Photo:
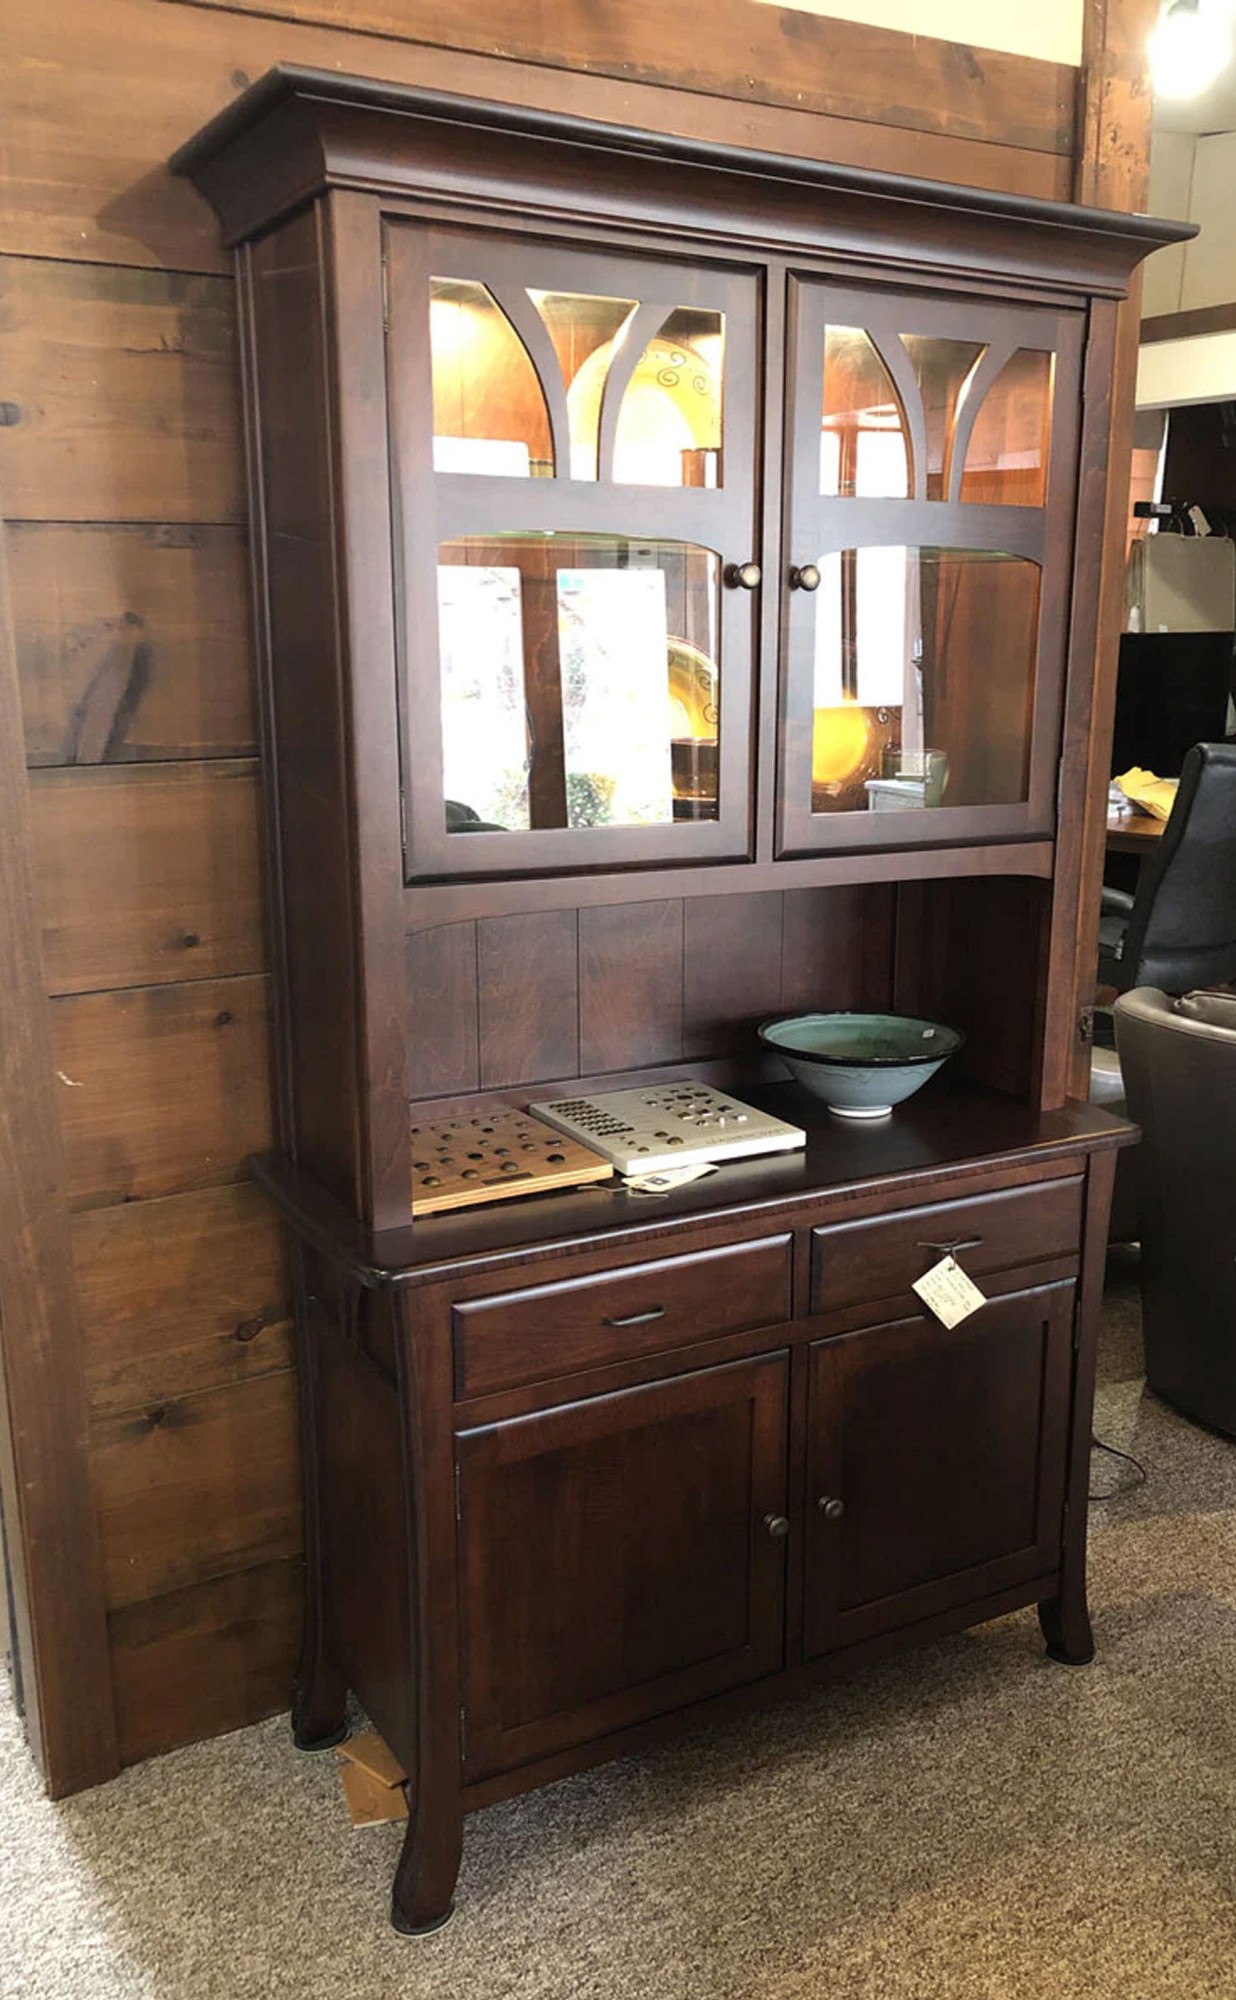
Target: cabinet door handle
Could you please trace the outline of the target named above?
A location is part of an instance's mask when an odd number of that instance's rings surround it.
[[[662,1304],[649,1309],[622,1316],[607,1316],[602,1319],[602,1324],[609,1328],[622,1328],[652,1321],[664,1316],[666,1309]]]
[[[764,1525],[770,1537],[774,1539],[784,1539],[789,1535],[790,1524],[787,1517],[774,1513],[769,1513],[764,1516]]]
[[[748,561],[741,564],[730,563],[725,567],[723,579],[727,587],[733,589],[740,588],[751,591],[758,587],[762,579],[761,566],[754,561]]]
[[[918,1243],[918,1248],[934,1251],[942,1255],[952,1255],[981,1246],[984,1239],[981,1236],[969,1239],[961,1239],[949,1242],[933,1242],[923,1241]]]
[[[839,1498],[823,1496],[817,1502],[819,1512],[829,1521],[836,1521],[842,1518],[845,1510],[843,1501]]]
[[[791,566],[789,573],[789,584],[791,589],[798,589],[811,593],[819,588],[821,581],[821,572],[818,566],[809,563],[801,566]]]

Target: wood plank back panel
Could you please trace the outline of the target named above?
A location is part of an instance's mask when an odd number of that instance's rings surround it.
[[[257,834],[258,780],[256,764],[252,760],[87,770],[59,769],[33,773],[31,797],[47,991],[57,994],[256,972],[263,968],[262,905]]]
[[[236,526],[208,527],[13,522],[6,529],[27,761],[31,765],[73,765],[245,755],[256,749],[250,602],[243,530]]]
[[[9,519],[234,523],[244,518],[233,285],[218,278],[8,257],[0,268],[0,396],[9,415],[0,433],[0,485]]]
[[[705,91],[697,84],[701,46],[726,47],[711,13],[682,73],[664,86],[634,81],[626,62],[613,78],[562,65],[554,23],[526,63],[434,45],[427,31],[418,42],[350,33],[352,8],[341,9],[330,27],[277,18],[274,6],[251,13],[162,4],[162,0],[19,1],[11,12],[0,84],[0,127],[6,138],[5,176],[0,185],[0,251],[214,273],[231,269],[212,213],[192,188],[165,170],[169,153],[268,68],[279,61],[346,70],[503,101],[786,152],[1064,200],[1070,187],[1071,144],[1021,146],[1003,128],[996,96],[1011,78],[1018,98],[1017,125],[1045,134],[1058,128],[1060,78],[1053,65],[971,55],[916,36],[909,59],[901,55],[898,93],[885,90],[886,66],[869,67],[871,41],[847,67],[852,90],[878,91],[864,116],[826,115],[803,107],[800,93],[810,72],[818,92],[842,69],[831,52],[816,60],[790,37],[786,50],[795,72],[784,103],[761,104],[745,80],[741,104]],[[845,24],[812,22],[800,15],[807,36],[835,40]],[[965,101],[987,137],[966,137],[956,116]],[[141,117],[117,118],[114,107],[140,88]],[[731,58],[757,85],[762,69],[747,64],[745,36]],[[989,82],[993,60],[1004,70],[995,94]],[[898,123],[886,114],[894,102],[902,107]]]
[[[68,1172],[52,1077],[54,1059],[43,987],[27,786],[21,758],[21,720],[4,551],[0,544],[0,1298],[0,1492],[14,1608],[13,1633],[25,1696],[27,1726],[47,1784],[55,1795],[108,1778],[117,1768],[97,1524],[93,1510],[85,1448],[86,1405],[65,1200]]]
[[[157,1200],[128,1202],[79,1214],[73,1218],[72,1241],[87,1387],[92,1414],[102,1417],[252,1380],[292,1366],[290,1278],[282,1230],[260,1190],[246,1182]]]
[[[120,1755],[126,1765],[171,1749],[185,1741],[188,1731],[198,1738],[228,1732],[289,1707],[303,1603],[303,1566],[299,1558],[278,1560],[228,1574],[113,1611],[108,1620]]]
[[[67,1196],[70,1207],[90,1207],[234,1181],[241,1177],[246,1156],[271,1145],[269,983],[263,976],[72,996],[51,1002],[54,1059],[67,1164]]]
[[[414,36],[402,0],[194,0],[199,4],[409,39],[579,71],[615,75],[649,84],[690,87],[735,102],[759,102],[1062,154],[1072,151],[1075,124],[1074,73],[1070,66],[965,47],[787,8],[752,7],[747,0],[697,0],[668,11],[655,0],[624,0],[623,6],[599,8],[587,0],[555,0],[551,49],[540,15],[514,12],[500,0],[479,0],[463,11],[456,0],[422,0],[416,11]]]
[[[580,1066],[582,1075],[675,1061],[683,1054],[683,902],[678,899],[581,910],[579,918],[580,968]]]
[[[550,912],[485,920],[477,924],[477,965],[479,993],[480,1084],[486,1088],[575,1073],[579,1064],[578,918],[575,911]]]
[[[217,1576],[297,1554],[300,1548],[300,1507],[294,1479],[296,1426],[295,1375],[288,1370],[247,1383],[99,1419],[93,1427],[91,1454],[109,1608],[137,1602]]]

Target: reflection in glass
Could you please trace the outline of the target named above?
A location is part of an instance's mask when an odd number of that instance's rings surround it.
[[[983,344],[910,334],[900,336],[919,384],[927,440],[926,499],[947,500],[955,429],[976,370],[985,351]]]
[[[721,485],[722,411],[724,368],[724,317],[718,312],[681,308],[671,313],[638,359],[620,404],[615,441],[613,478],[619,483],[665,486],[717,486]]]
[[[632,368],[621,394],[616,422],[612,477],[618,483],[676,487],[721,485],[724,317],[720,312],[683,308],[671,312],[634,361],[624,351],[632,327],[626,320],[610,341],[592,351],[573,378],[568,394],[573,477],[596,478],[602,402],[612,370],[619,379],[630,362]]]
[[[911,493],[910,453],[903,409],[892,380],[869,335],[859,328],[828,326],[825,338],[819,492],[830,497],[907,498]]]
[[[1037,646],[1040,570],[1033,561],[996,552],[929,547],[877,546],[836,552],[820,558],[821,584],[816,596],[812,758],[813,813],[1015,803],[1028,797],[1030,735]]]
[[[438,574],[445,811],[448,832],[651,825],[718,817],[720,556],[690,544],[589,535],[512,533],[459,539],[440,545]]]
[[[965,458],[959,498],[965,502],[1043,507],[1050,451],[1054,354],[1041,350],[1019,349],[1011,356],[988,391],[976,415]]]
[[[531,360],[514,327],[486,287],[476,281],[436,278],[430,279],[430,336],[434,422],[434,470],[520,476],[551,476],[554,470],[552,440],[544,393]]]
[[[633,300],[530,289],[528,295],[545,323],[557,355],[567,395],[571,456],[570,477],[581,480],[596,480],[598,473],[598,421],[601,396],[611,357],[620,347],[636,304]],[[586,368],[583,389],[575,390],[577,379]]]

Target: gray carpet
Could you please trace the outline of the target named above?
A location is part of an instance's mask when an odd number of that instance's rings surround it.
[[[1084,1671],[1045,1662],[1033,1613],[1019,1614],[761,1716],[573,1780],[470,1820],[455,1922],[433,1939],[403,1942],[386,1928],[387,1891],[400,1837],[393,1827],[350,1833],[331,1758],[298,1757],[281,1720],[147,1764],[97,1792],[54,1807],[42,1798],[8,1702],[0,1710],[0,1994],[87,2000],[433,1997],[440,2000],[923,2000],[1195,2000],[1236,1991],[1236,1446],[1185,1424],[1141,1388],[1136,1310],[1126,1266],[1108,1295],[1099,1429],[1149,1465],[1150,1485],[1095,1509],[1092,1589],[1100,1658]],[[1096,1487],[1123,1476],[1096,1459]]]

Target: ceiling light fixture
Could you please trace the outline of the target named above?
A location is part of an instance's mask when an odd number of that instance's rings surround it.
[[[1154,91],[1165,98],[1188,98],[1200,94],[1215,81],[1230,59],[1231,49],[1228,26],[1211,6],[1202,6],[1199,0],[1172,0],[1147,40]]]

